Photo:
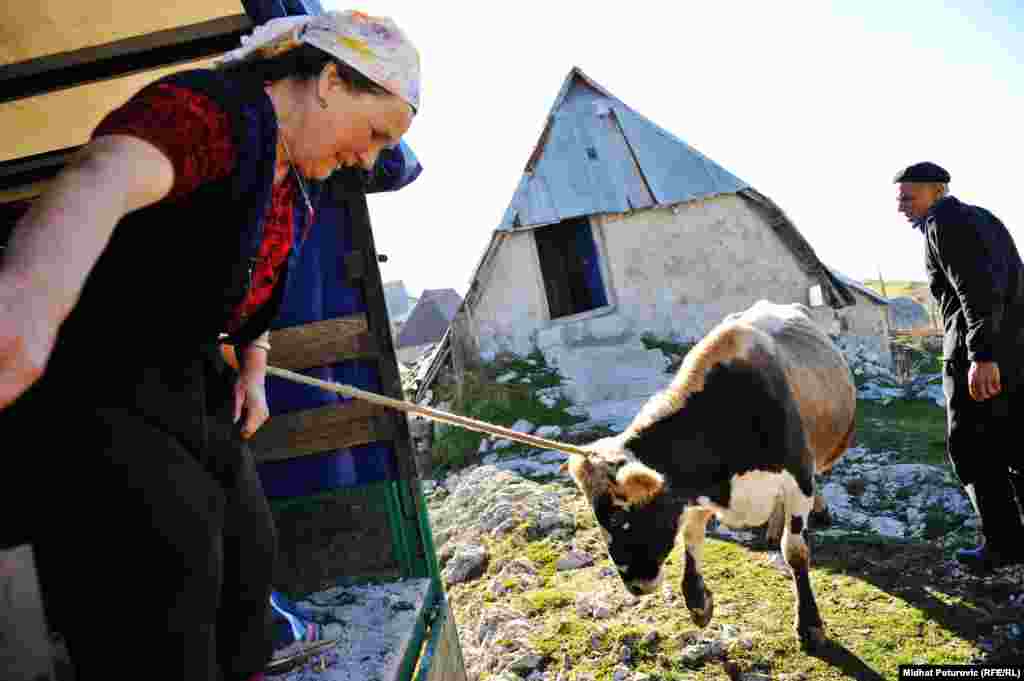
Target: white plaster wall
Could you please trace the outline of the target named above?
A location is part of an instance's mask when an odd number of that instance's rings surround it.
[[[638,325],[659,335],[691,339],[701,338],[727,315],[745,308],[760,299],[781,303],[792,302],[808,303],[808,288],[815,282],[803,272],[796,260],[767,224],[739,196],[729,195],[668,208],[661,208],[638,212],[620,219],[615,216],[601,217],[610,258],[611,276],[620,308]]]
[[[532,233],[525,232],[504,235],[490,263],[486,263],[481,274],[482,294],[472,310],[468,321],[470,328],[474,328],[481,352],[485,357],[501,351],[510,351],[524,356],[533,349],[537,330],[544,324],[543,319],[547,310]]]
[[[837,312],[845,321],[845,329],[842,334],[846,342],[862,346],[879,355],[880,361],[892,367],[892,359],[891,348],[885,322],[886,306],[877,304],[865,295],[853,290],[856,305],[841,309]]]

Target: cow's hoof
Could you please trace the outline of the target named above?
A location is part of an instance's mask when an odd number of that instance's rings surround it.
[[[773,547],[777,548],[780,544],[781,540],[781,535],[777,537],[773,538],[769,536],[769,525],[765,524],[756,528],[752,531],[753,537],[751,544],[752,548],[759,549],[769,549]]]
[[[827,508],[827,507],[819,511],[813,509],[809,515],[809,523],[812,528],[820,528],[832,526],[832,518]]]
[[[800,644],[802,650],[811,652],[820,650],[826,645],[827,641],[823,625],[816,627],[809,627],[801,629],[797,629],[797,633]]]
[[[712,619],[714,607],[713,596],[712,592],[706,590],[704,599],[705,603],[703,608],[690,608],[691,619],[698,627],[703,628],[707,626]]]

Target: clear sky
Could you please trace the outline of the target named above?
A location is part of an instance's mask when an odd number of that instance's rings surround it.
[[[424,163],[424,174],[407,189],[369,199],[377,249],[390,258],[381,268],[385,280],[402,279],[413,296],[425,288],[453,288],[464,295],[476,265],[505,210],[564,78],[574,64],[636,111],[682,139],[781,205],[825,263],[855,278],[925,279],[921,236],[896,213],[895,173],[910,163],[929,159],[949,169],[953,194],[999,215],[1024,252],[1024,3],[1019,0],[946,2],[932,1],[763,2],[636,0],[627,3],[519,0],[515,3],[394,1],[367,1],[355,8],[394,18],[421,50],[423,76],[422,109],[405,138]],[[325,9],[346,9],[350,5],[326,0]]]

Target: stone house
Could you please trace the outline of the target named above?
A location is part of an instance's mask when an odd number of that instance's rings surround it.
[[[888,346],[875,297],[852,286],[826,267],[781,208],[753,187],[626,105],[574,67],[561,88],[504,216],[477,265],[466,298],[434,358],[434,363],[453,362],[458,366],[505,351],[524,355],[537,348],[568,378],[568,395],[581,404],[646,397],[665,385],[665,359],[659,350],[647,350],[641,340],[645,334],[686,343],[699,339],[726,316],[761,299],[808,304],[818,322],[832,333],[867,337],[881,350]],[[424,390],[437,373],[434,367],[420,390]]]

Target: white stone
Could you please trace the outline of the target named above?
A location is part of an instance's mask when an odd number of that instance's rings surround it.
[[[519,419],[511,426],[511,430],[521,433],[532,434],[536,426],[526,419]]]
[[[611,339],[623,336],[629,331],[630,327],[629,321],[623,315],[617,314],[610,314],[588,320],[586,324],[588,335],[594,338],[603,340],[607,339]]]
[[[479,546],[463,546],[456,550],[455,554],[448,562],[443,572],[445,583],[449,586],[476,578],[482,574],[487,558],[486,548]]]
[[[666,386],[670,377],[664,373],[664,359],[660,350],[647,350],[637,341],[628,345],[592,346],[558,346],[550,350],[549,354],[556,359],[561,373],[574,379],[563,385],[563,392],[576,404],[588,404],[601,401],[646,398]]]
[[[560,437],[562,433],[562,427],[555,425],[546,425],[538,427],[534,433],[539,437],[550,439],[554,439]]]
[[[588,553],[577,551],[572,551],[559,559],[556,563],[556,570],[563,571],[575,570],[594,564],[594,558]]]
[[[505,384],[510,382],[515,379],[519,375],[513,371],[507,373],[500,376],[495,379],[496,383]]]
[[[495,441],[493,445],[493,449],[496,450],[506,449],[512,446],[513,442],[510,440],[504,439],[500,439]]]
[[[513,471],[522,475],[530,477],[542,477],[559,475],[561,462],[549,463],[545,463],[523,458],[516,458],[495,463],[495,466],[500,469]]]
[[[871,519],[870,523],[873,530],[883,536],[898,538],[904,537],[905,533],[905,525],[899,521],[895,519],[887,517],[877,517]]]
[[[554,346],[561,345],[563,342],[562,326],[554,326],[537,330],[537,345],[538,349],[545,353],[550,348]],[[546,356],[546,359],[550,365],[550,358]]]
[[[537,457],[540,462],[547,463],[556,463],[560,464],[566,460],[567,455],[557,450],[545,450]]]

